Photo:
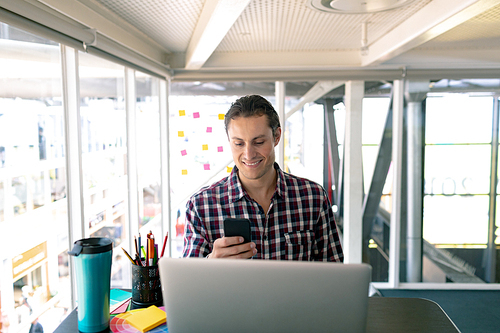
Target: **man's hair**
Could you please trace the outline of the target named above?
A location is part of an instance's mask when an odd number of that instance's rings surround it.
[[[273,136],[276,137],[276,132],[277,128],[280,128],[280,124],[279,117],[277,113],[270,102],[261,96],[257,95],[247,95],[236,100],[231,106],[225,116],[224,122],[226,133],[228,132],[228,128],[230,121],[239,117],[267,116],[268,124],[272,130]]]

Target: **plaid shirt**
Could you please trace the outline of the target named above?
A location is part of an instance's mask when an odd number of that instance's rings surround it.
[[[275,192],[271,200],[271,204],[267,216],[259,204],[251,198],[243,188],[238,176],[236,166],[229,176],[209,186],[203,188],[191,197],[187,204],[186,222],[183,257],[205,257],[212,252],[214,240],[224,236],[223,224],[224,218],[246,218],[251,221],[252,241],[256,243],[257,254],[252,257],[258,259],[335,261],[343,262],[343,255],[330,202],[324,189],[314,182],[285,173],[275,163],[274,167],[277,171],[277,183]]]

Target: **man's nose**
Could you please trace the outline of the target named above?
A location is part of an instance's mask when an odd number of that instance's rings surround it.
[[[255,155],[255,150],[253,146],[251,145],[246,145],[245,147],[244,154],[246,159],[250,159],[254,157]]]

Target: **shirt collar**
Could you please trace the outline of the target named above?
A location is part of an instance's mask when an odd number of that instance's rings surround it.
[[[234,166],[231,173],[229,177],[229,186],[228,190],[229,202],[234,202],[239,200],[244,197],[247,193],[244,189],[237,174],[238,168]],[[275,162],[274,167],[277,172],[277,183],[275,193],[274,195],[276,195],[284,199],[286,195],[287,187],[285,180],[284,172],[280,169],[279,165]]]

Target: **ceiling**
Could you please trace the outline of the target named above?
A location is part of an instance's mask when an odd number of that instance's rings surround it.
[[[394,9],[369,13],[353,14],[315,10],[311,4],[314,0],[129,0],[78,0],[84,5],[114,20],[117,25],[124,21],[155,42],[164,52],[164,61],[173,71],[174,80],[191,79],[228,72],[260,72],[264,71],[301,73],[299,80],[308,76],[303,72],[320,71],[406,69],[467,68],[500,68],[500,1],[474,0],[415,0]],[[385,2],[380,0],[364,0],[366,4]]]
[[[107,38],[166,69],[173,82],[179,82],[178,91],[194,91],[203,89],[207,82],[219,82],[227,89],[237,89],[242,85],[257,92],[274,90],[274,81],[282,80],[287,82],[287,90],[300,94],[316,84],[331,85],[338,91],[338,84],[329,80],[360,80],[377,82],[366,89],[376,90],[378,86],[387,87],[387,82],[404,76],[418,80],[493,78],[500,78],[500,0],[332,0],[332,6],[353,11],[318,9],[320,5],[328,5],[331,1],[319,0],[22,0],[45,11],[53,11],[64,20],[86,29],[95,29],[99,38]],[[20,0],[0,0],[0,6],[15,12]],[[366,11],[384,3],[393,4],[395,8],[384,10]],[[36,13],[30,17],[36,21],[41,16]]]

